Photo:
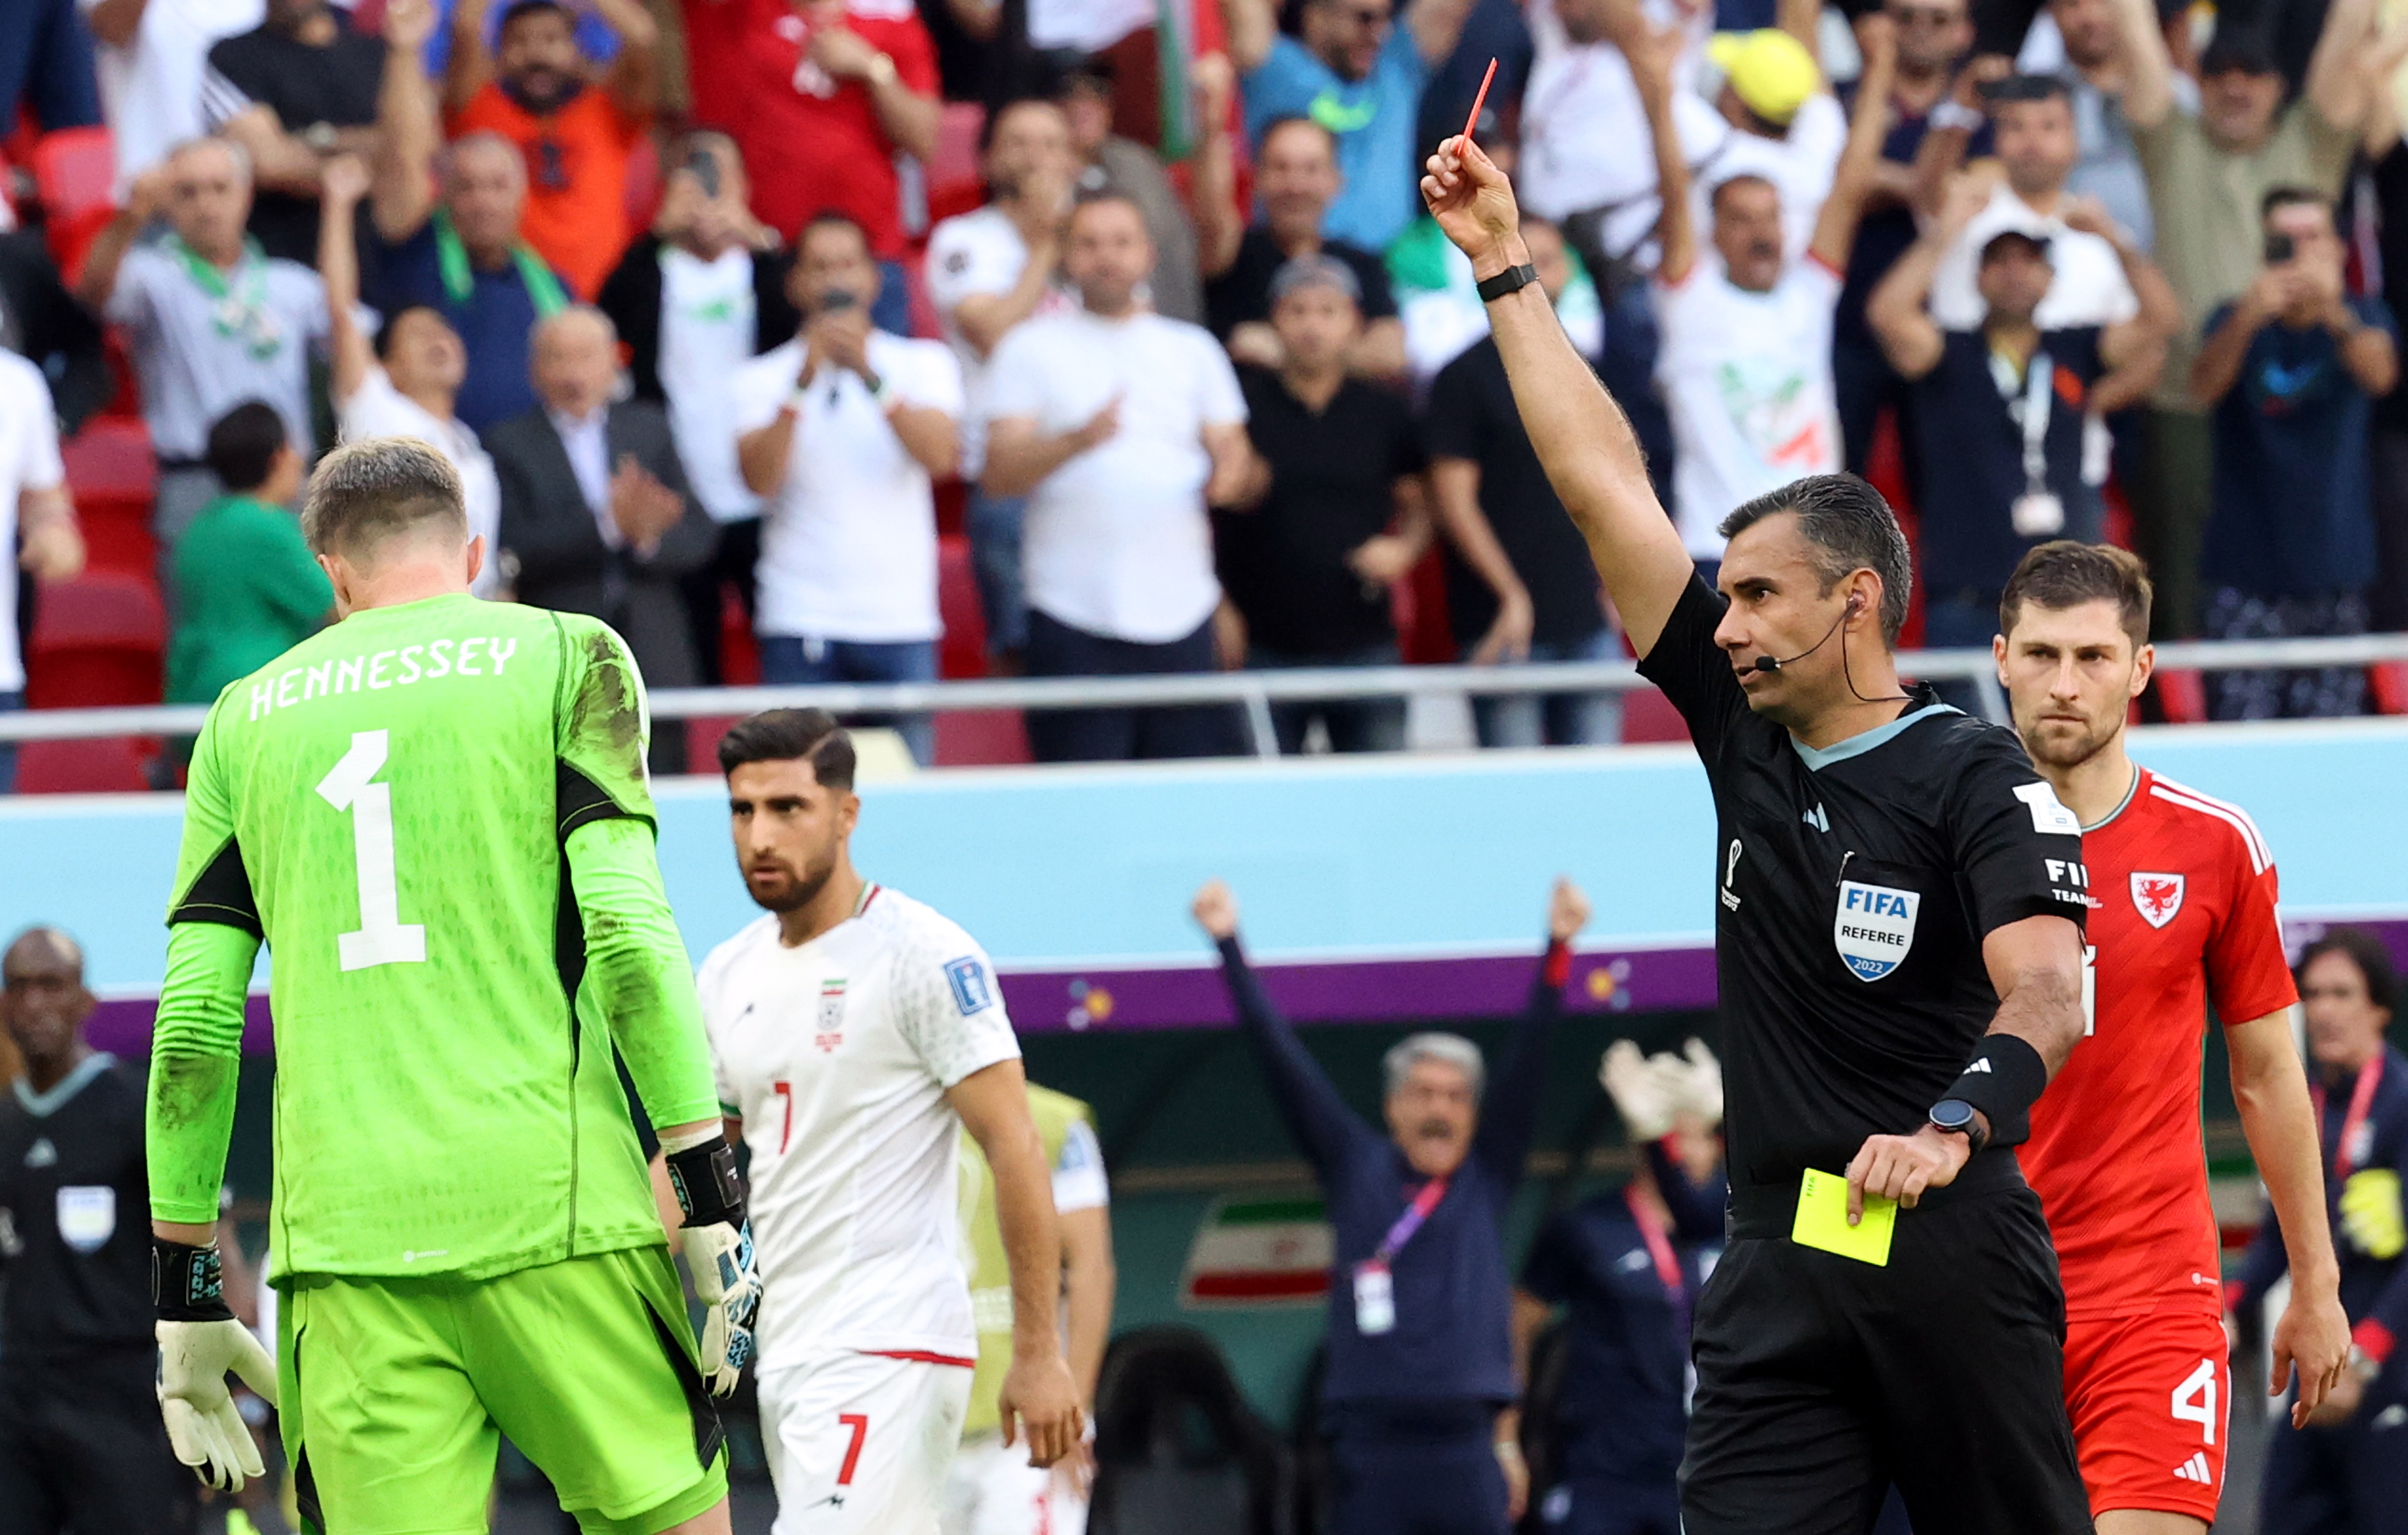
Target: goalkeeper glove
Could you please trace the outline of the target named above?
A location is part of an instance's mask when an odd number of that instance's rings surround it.
[[[278,1399],[276,1364],[253,1334],[235,1319],[224,1299],[217,1246],[194,1247],[153,1238],[152,1282],[159,1358],[156,1391],[174,1454],[211,1486],[223,1491],[240,1491],[247,1479],[265,1475],[263,1458],[224,1383],[229,1370],[272,1406]]]
[[[665,1160],[674,1192],[683,1213],[682,1245],[696,1294],[708,1308],[701,1341],[701,1369],[712,1396],[730,1396],[753,1353],[752,1325],[761,1289],[743,1184],[736,1169],[734,1149],[715,1135],[707,1142],[666,1154]]]
[[[1720,1125],[1724,1116],[1724,1092],[1720,1064],[1709,1047],[1700,1039],[1689,1038],[1684,1047],[1684,1063],[1667,1054],[1654,1058],[1674,1085],[1670,1089],[1675,1114],[1695,1117],[1707,1131]]]
[[[2394,1169],[2370,1169],[2354,1173],[2345,1183],[2338,1203],[2344,1234],[2360,1252],[2377,1260],[2389,1260],[2408,1247],[2408,1216],[2403,1216],[2401,1179]]]

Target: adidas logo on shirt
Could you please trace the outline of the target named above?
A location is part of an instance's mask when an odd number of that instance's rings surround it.
[[[1974,1073],[1994,1074],[1990,1060],[1985,1056],[1971,1061],[1964,1069],[1967,1074]]]
[[[2195,1452],[2186,1462],[2174,1470],[2173,1474],[2180,1479],[2203,1485],[2213,1485],[2214,1477],[2203,1452]]]

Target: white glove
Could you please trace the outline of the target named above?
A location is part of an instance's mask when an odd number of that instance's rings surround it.
[[[255,1336],[236,1320],[159,1321],[155,1329],[160,1353],[156,1391],[175,1456],[210,1485],[222,1491],[240,1491],[246,1480],[265,1474],[260,1453],[233,1400],[224,1378],[230,1370],[272,1406],[278,1402],[276,1364]]]
[[[1635,1042],[1627,1039],[1615,1041],[1603,1055],[1598,1079],[1610,1096],[1633,1142],[1656,1140],[1671,1129],[1675,1114],[1675,1105],[1667,1077],[1643,1057]]]
[[[1666,1054],[1656,1057],[1671,1083],[1672,1104],[1676,1116],[1691,1116],[1699,1122],[1702,1128],[1711,1130],[1721,1124],[1725,1112],[1722,1074],[1718,1060],[1702,1040],[1692,1038],[1684,1041],[1684,1061]]]
[[[754,1348],[752,1325],[762,1289],[748,1220],[740,1226],[722,1222],[681,1228],[683,1249],[696,1295],[708,1308],[701,1341],[701,1370],[713,1397],[732,1395]]]

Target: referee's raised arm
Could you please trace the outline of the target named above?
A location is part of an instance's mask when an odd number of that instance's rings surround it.
[[[1638,656],[1649,654],[1693,574],[1693,564],[1649,481],[1643,453],[1624,413],[1572,347],[1537,280],[1520,233],[1517,205],[1507,177],[1468,137],[1445,140],[1428,160],[1421,188],[1426,203],[1448,237],[1470,257],[1512,389],[1530,442],[1560,499],[1580,529]]]

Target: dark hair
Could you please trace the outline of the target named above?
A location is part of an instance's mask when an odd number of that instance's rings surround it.
[[[850,791],[855,782],[856,754],[850,736],[828,712],[816,709],[774,709],[738,722],[721,739],[716,753],[724,775],[732,773],[736,768],[756,762],[803,760],[810,765],[816,782],[823,787]]]
[[[556,13],[574,29],[577,19],[561,0],[514,0],[503,9],[496,30],[496,36],[511,27],[514,23],[527,16],[543,12]]]
[[[2331,199],[2312,189],[2295,184],[2283,184],[2269,189],[2260,200],[2260,223],[2284,208],[2297,206],[2307,206],[2324,209],[2329,216],[2333,206]]]
[[[246,493],[259,489],[269,479],[279,450],[286,446],[290,437],[282,418],[273,408],[255,398],[234,407],[211,425],[207,438],[206,462],[228,492]]]
[[[2062,100],[2071,106],[2070,83],[2057,76],[2017,73],[1982,86],[1979,92],[1985,103],[1995,108],[2011,104]]]
[[[1135,197],[1116,187],[1108,185],[1097,189],[1082,190],[1074,197],[1070,214],[1072,219],[1089,208],[1106,205],[1118,205],[1128,208],[1139,220],[1141,227],[1151,239],[1151,226],[1145,224],[1144,209]]]
[[[2304,947],[2295,973],[2303,977],[2311,963],[2328,954],[2338,954],[2350,960],[2360,972],[2371,1002],[2388,1012],[2394,1011],[2399,990],[2399,977],[2392,956],[2383,941],[2362,928],[2344,926],[2331,929]]]
[[[1300,113],[1289,113],[1274,117],[1267,123],[1255,140],[1257,160],[1263,146],[1267,146],[1274,135],[1289,127],[1300,125],[1314,129],[1329,147],[1334,160],[1337,152],[1338,142],[1336,134],[1325,124],[1313,118]]]
[[[429,524],[443,523],[450,538],[464,545],[469,535],[461,481],[452,463],[432,446],[407,437],[366,438],[340,446],[319,461],[300,519],[304,537],[312,552],[365,558],[389,538],[418,532]]]
[[[849,230],[860,239],[866,251],[875,260],[874,244],[865,224],[852,214],[840,209],[830,208],[814,212],[799,228],[793,246],[797,256],[815,231],[826,228],[841,228]]]
[[[423,312],[433,316],[449,327],[450,322],[435,305],[424,303],[407,303],[383,318],[377,330],[373,341],[373,352],[380,362],[389,361],[400,322],[410,314]]]
[[[1765,519],[1784,512],[1797,514],[1799,531],[1815,552],[1814,563],[1826,595],[1857,569],[1870,569],[1882,582],[1880,626],[1885,644],[1894,644],[1906,617],[1912,588],[1912,554],[1894,513],[1877,490],[1853,474],[1838,473],[1811,476],[1750,500],[1728,514],[1718,526],[1725,540]]]
[[[1709,208],[1719,213],[1724,192],[1732,188],[1751,183],[1761,185],[1774,192],[1777,197],[1779,191],[1777,185],[1766,175],[1750,171],[1742,171],[1725,178],[1713,183],[1708,194]]]
[[[2025,553],[2004,588],[2000,604],[2000,633],[2012,634],[2025,601],[2057,611],[2100,600],[2115,603],[2121,625],[2137,650],[2147,639],[2153,603],[2153,587],[2144,562],[2131,552],[2110,545],[2058,538],[2034,547]]]
[[[1052,96],[1039,93],[1023,93],[1008,97],[995,106],[985,116],[981,123],[976,146],[982,157],[991,149],[996,130],[1003,119],[1014,110],[1028,107],[1040,107],[1059,114],[1063,111],[1058,102]]]

